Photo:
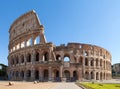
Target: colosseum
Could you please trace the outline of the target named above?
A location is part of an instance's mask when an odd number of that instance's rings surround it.
[[[35,11],[33,10],[24,14],[14,21],[9,30],[9,35],[10,33],[9,39],[9,43],[8,50],[9,48],[8,63],[9,67],[8,68],[8,78],[11,80],[15,80],[24,81],[22,80],[29,81],[73,81],[94,80],[106,80],[111,79],[111,54],[105,49],[101,47],[95,45],[78,43],[68,43],[67,45],[63,44],[59,46],[55,46],[52,42],[47,42],[47,41],[44,34],[44,28],[41,24],[37,15]]]

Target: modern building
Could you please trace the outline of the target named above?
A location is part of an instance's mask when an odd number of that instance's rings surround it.
[[[120,63],[115,63],[117,64],[113,64],[112,67],[112,73],[113,77],[120,77]]]
[[[93,79],[94,80],[106,80],[111,79],[111,54],[105,49],[95,45],[78,43],[68,43],[67,45],[63,44],[59,46],[54,45],[52,42],[47,42],[47,41],[44,34],[44,28],[41,24],[35,11],[31,11],[27,13],[26,13],[18,18],[18,19],[14,21],[9,30],[9,35],[10,33],[9,40],[9,51],[8,62],[9,66],[8,71],[9,78],[12,80],[21,80],[32,81],[36,80],[43,81],[64,81],[89,80]]]

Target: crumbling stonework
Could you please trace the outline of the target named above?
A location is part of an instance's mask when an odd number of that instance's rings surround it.
[[[41,25],[39,20],[35,11],[31,11],[19,17],[11,26],[9,31],[10,35],[9,40],[9,51],[8,62],[9,66],[8,71],[9,79],[14,80],[22,80],[33,81],[37,80],[42,81],[66,81],[87,80],[92,80],[90,79],[97,80],[104,80],[111,79],[111,56],[109,52],[103,48],[94,45],[77,43],[69,43],[66,45],[63,44],[59,46],[56,46],[52,43],[48,43],[46,40],[44,33],[44,29],[43,25]]]

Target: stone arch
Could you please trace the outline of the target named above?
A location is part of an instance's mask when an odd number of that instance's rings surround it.
[[[36,52],[35,57],[35,61],[39,61],[39,52]]]
[[[99,80],[99,74],[100,73],[96,72],[96,80]]]
[[[19,57],[18,56],[14,57],[16,58],[16,64],[19,64]]]
[[[56,68],[53,72],[54,76],[53,75],[54,79],[54,80],[59,81],[59,76],[60,78],[59,72]]]
[[[67,79],[65,80],[70,80],[70,72],[67,70],[64,71],[64,77]]]
[[[101,71],[100,76],[100,80],[102,80],[103,76]]]
[[[24,63],[24,57],[25,56],[21,55],[21,63]]]
[[[24,79],[24,71],[21,71],[20,74],[21,78]]]
[[[44,76],[44,80],[47,81],[49,77],[49,74],[47,69],[46,68],[43,72]]]
[[[16,75],[15,75],[17,79],[19,77],[19,73],[20,72],[16,71]]]
[[[88,60],[89,62],[88,58],[85,58],[85,66],[88,66]]]
[[[34,45],[39,44],[40,44],[40,36],[39,35],[35,37],[34,41]]]
[[[106,79],[105,75],[106,76],[104,71],[104,75],[102,76],[104,76],[104,80],[106,80]]]
[[[58,53],[56,56],[56,60],[58,61],[61,60],[61,57]]]
[[[35,79],[38,80],[39,80],[39,71],[37,70],[35,70]]]
[[[27,78],[30,78],[31,76],[31,70],[27,70]]]
[[[31,62],[31,54],[29,52],[27,55],[27,62]]]
[[[73,71],[73,79],[74,81],[78,79],[77,71]]]
[[[83,57],[80,57],[79,60],[80,65],[84,64],[83,63]]]
[[[96,60],[96,66],[98,66],[98,62],[99,62],[97,57]]]
[[[29,38],[26,43],[26,46],[32,46],[32,38]]]
[[[64,62],[70,62],[70,55],[66,54],[64,56]]]
[[[20,45],[22,46],[19,48],[24,48],[25,46],[25,41],[22,41]]]
[[[49,61],[49,53],[48,52],[44,52],[43,57],[43,61]]]
[[[85,73],[85,79],[87,79],[88,81],[89,77],[89,72],[87,70]]]
[[[89,55],[87,51],[85,51],[84,54],[84,56],[88,56]]]
[[[95,59],[91,58],[90,65],[93,66],[94,66],[94,60]]]
[[[91,75],[91,79],[94,79],[94,72],[92,70]]]

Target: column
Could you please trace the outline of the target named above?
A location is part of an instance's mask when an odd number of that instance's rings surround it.
[[[100,68],[100,59],[98,57],[98,68]]]
[[[96,68],[96,59],[94,59],[94,68]]]
[[[70,81],[73,77],[73,70],[70,70]]]
[[[27,80],[27,73],[28,72],[24,71],[24,80]]]
[[[83,63],[82,67],[83,65],[82,69],[83,67],[82,72],[82,77],[84,80],[85,76],[85,58],[84,56],[82,60],[83,62]]]
[[[91,79],[91,72],[87,72],[89,73],[88,77],[90,81]]]
[[[88,58],[88,65],[90,69],[91,66],[91,58]]]
[[[34,44],[34,36],[32,34],[32,47]]]
[[[33,66],[31,69],[31,80],[35,80],[35,70]]]
[[[96,80],[96,71],[92,72],[94,73],[94,80]]]
[[[63,65],[61,65],[60,68],[60,73],[59,71],[60,75],[59,73],[60,77],[61,82],[62,81],[62,77],[63,77],[62,73],[63,69]]]
[[[81,69],[79,67],[77,70],[77,74],[78,80],[81,80],[82,76]]]
[[[42,75],[43,71],[42,73],[42,69],[43,68],[39,67],[39,80],[42,81],[43,81],[43,73]]]
[[[48,72],[49,70],[49,81],[53,80],[52,79],[52,67],[50,65]]]
[[[35,51],[33,51],[31,55],[31,61],[33,65],[35,62]]]
[[[98,72],[98,80],[100,80],[100,72]]]

